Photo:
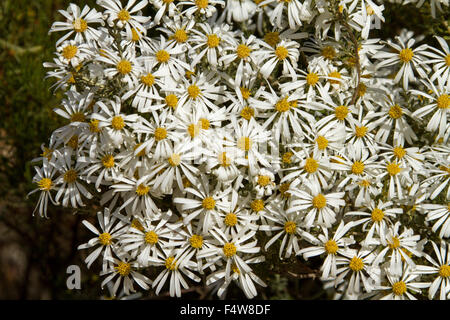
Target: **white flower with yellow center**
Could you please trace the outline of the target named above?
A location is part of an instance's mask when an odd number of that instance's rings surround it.
[[[388,268],[385,272],[388,281],[387,285],[379,285],[375,287],[376,291],[381,291],[377,298],[380,300],[418,300],[412,293],[417,294],[421,294],[421,289],[425,288],[429,285],[424,282],[412,282],[420,276],[420,274],[416,272],[416,274],[409,266],[405,266],[403,270],[398,274],[391,274]]]
[[[167,79],[171,77],[176,81],[179,81],[185,74],[186,70],[190,70],[190,67],[187,63],[180,59],[180,56],[185,50],[175,42],[169,41],[162,35],[160,35],[160,41],[155,40],[148,43],[148,46],[141,47],[142,53],[142,58],[150,64],[157,70],[159,74]]]
[[[207,18],[211,17],[217,10],[215,6],[220,4],[223,8],[226,3],[222,0],[189,0],[183,1],[178,2],[177,6],[181,6],[184,8],[188,7],[181,13],[187,17],[191,18],[197,13],[203,15]]]
[[[434,254],[437,259],[437,261],[427,254],[424,255],[427,260],[433,266],[423,265],[417,265],[416,270],[417,274],[429,274],[433,275],[434,279],[433,281],[427,283],[428,291],[428,297],[431,301],[433,299],[439,288],[440,292],[439,299],[444,300],[448,299],[447,295],[450,293],[450,244],[447,242],[441,241],[439,248],[434,241],[430,241],[432,245],[434,250]]]
[[[348,249],[349,246],[355,242],[352,237],[345,237],[347,232],[355,225],[352,221],[345,224],[342,219],[339,225],[334,233],[333,237],[329,238],[329,231],[326,227],[321,227],[322,233],[319,234],[317,238],[311,236],[305,239],[313,245],[302,249],[298,252],[298,255],[302,255],[305,260],[319,255],[326,254],[326,258],[324,260],[320,269],[322,272],[322,279],[334,279],[337,274],[336,258]]]
[[[254,238],[256,231],[254,230],[243,229],[239,234],[234,237],[228,236],[223,233],[221,229],[215,227],[209,231],[214,238],[215,242],[213,247],[202,249],[198,255],[199,258],[211,258],[210,263],[220,264],[221,263],[225,263],[225,273],[222,275],[227,282],[232,278],[232,273],[236,270],[244,274],[253,271],[245,261],[241,258],[247,254],[256,254],[260,252],[260,247],[256,246],[258,241]],[[207,281],[207,285],[215,281],[214,276],[210,276]]]
[[[349,249],[342,252],[342,256],[337,257],[336,262],[337,268],[337,276],[334,282],[336,285],[341,283],[345,278],[346,294],[350,296],[359,296],[362,292],[361,283],[365,293],[370,293],[374,289],[380,278],[380,273],[379,269],[373,267],[373,262],[375,257],[372,251],[362,247],[359,251],[353,249]],[[351,277],[347,277],[349,273]]]
[[[110,78],[118,77],[122,81],[128,84],[129,88],[133,88],[138,85],[138,78],[141,72],[139,63],[137,62],[135,52],[134,50],[128,49],[124,50],[121,54],[111,49],[103,48],[100,55],[98,55],[96,59],[97,61],[105,63],[108,66],[103,70],[103,74]]]
[[[267,251],[269,247],[282,237],[281,244],[279,250],[279,259],[292,257],[292,254],[298,255],[300,250],[299,241],[303,239],[311,239],[309,234],[302,229],[306,226],[305,225],[303,220],[304,216],[295,212],[289,212],[283,209],[283,204],[278,202],[272,202],[269,204],[270,208],[270,214],[266,216],[268,223],[264,223],[260,225],[259,230],[269,232],[275,231],[275,235],[268,240],[264,248]],[[283,250],[286,253],[283,255]]]
[[[97,29],[92,27],[92,24],[104,23],[102,17],[102,13],[90,8],[86,5],[82,10],[75,4],[71,2],[67,10],[59,10],[59,13],[66,18],[66,22],[54,22],[51,27],[49,32],[70,31],[56,41],[56,47],[75,33],[74,40],[78,43],[88,42],[99,39],[100,33]]]
[[[55,162],[55,166],[61,175],[55,179],[55,185],[58,190],[54,200],[57,202],[62,198],[62,205],[65,207],[71,206],[72,208],[76,208],[79,206],[84,206],[81,195],[90,200],[93,196],[88,190],[82,181],[84,177],[81,176],[82,170],[85,164],[79,161],[71,160],[74,153],[72,148],[66,148],[61,152],[54,153],[56,157]]]
[[[413,270],[417,267],[411,256],[421,257],[423,255],[420,241],[420,235],[416,235],[413,230],[405,227],[402,233],[399,232],[401,224],[398,220],[394,225],[387,230],[386,237],[378,242],[386,247],[379,252],[378,252],[373,265],[378,265],[386,260],[385,256],[390,252],[389,265],[389,272],[392,274],[401,275],[403,267],[405,263]]]
[[[136,271],[140,267],[137,261],[130,261],[130,257],[126,255],[122,254],[119,259],[112,257],[107,258],[112,263],[107,270],[101,272],[99,276],[108,276],[102,281],[101,286],[102,288],[109,283],[114,282],[112,292],[114,297],[122,282],[124,294],[128,295],[137,291],[133,287],[133,282],[136,282],[141,288],[145,290],[149,290],[152,282],[149,278],[142,274]],[[117,277],[115,281],[114,280]]]
[[[274,48],[265,42],[260,42],[262,47],[258,53],[261,57],[261,63],[264,62],[260,69],[261,74],[266,78],[270,76],[277,65],[282,65],[282,75],[289,75],[295,80],[297,76],[295,69],[297,66],[297,62],[300,54],[299,51],[299,45],[296,41],[281,40]]]
[[[435,54],[429,52],[429,56],[433,59],[428,60],[427,63],[433,65],[434,74],[429,78],[431,82],[436,82],[434,80],[443,79],[445,83],[445,79],[447,79],[446,84],[448,87],[450,84],[450,51],[449,46],[446,41],[442,37],[434,36],[439,43],[443,51],[441,51],[431,46],[429,47]]]
[[[307,187],[306,190],[291,187],[289,191],[293,198],[291,201],[289,209],[285,212],[289,213],[305,211],[304,223],[306,228],[310,228],[316,225],[323,226],[329,228],[336,222],[336,212],[345,205],[345,201],[343,199],[345,192],[327,193],[322,192],[320,185],[306,180],[303,184]]]
[[[379,200],[377,204],[372,200],[364,207],[369,211],[350,211],[345,213],[345,216],[353,216],[358,218],[358,220],[354,220],[354,224],[358,225],[362,224],[362,231],[366,233],[364,242],[371,243],[372,239],[377,237],[380,238],[383,243],[386,243],[386,239],[388,230],[397,216],[403,213],[403,208],[392,208],[393,204],[391,201],[385,202]]]
[[[280,89],[282,93],[292,92],[294,90],[301,90],[306,91],[306,97],[308,102],[313,100],[320,91],[324,90],[323,82],[324,76],[322,68],[318,65],[313,64],[309,64],[306,70],[298,70],[295,78],[291,81],[285,82],[280,85]]]
[[[377,65],[379,68],[391,66],[400,67],[400,69],[395,70],[396,74],[394,79],[394,83],[398,83],[402,78],[403,89],[408,90],[409,82],[416,80],[414,76],[415,72],[422,78],[426,78],[426,72],[430,69],[424,63],[426,57],[428,46],[427,44],[423,44],[415,48],[413,48],[416,41],[413,37],[413,32],[409,32],[403,37],[396,36],[396,40],[399,44],[388,41],[387,45],[393,50],[389,51],[380,51],[373,56],[373,58],[381,60]]]
[[[199,231],[206,232],[219,222],[219,210],[224,210],[223,203],[218,201],[226,196],[232,189],[228,189],[224,191],[211,190],[206,178],[203,174],[200,179],[200,184],[196,189],[188,187],[189,188],[183,189],[188,193],[194,196],[194,198],[182,198],[178,197],[174,198],[173,202],[180,205],[184,218],[183,220],[184,224],[189,224],[194,219],[198,219],[198,230],[194,230],[197,232]]]
[[[169,293],[171,297],[181,297],[181,287],[188,290],[189,286],[183,276],[183,275],[196,282],[200,282],[201,278],[194,274],[191,270],[197,269],[197,264],[191,260],[196,251],[192,250],[188,250],[164,248],[161,255],[156,258],[151,257],[149,258],[151,265],[161,267],[163,268],[152,284],[152,289],[156,288],[155,293],[159,295],[159,293],[170,276],[169,283]]]
[[[260,47],[259,43],[254,35],[250,35],[248,38],[240,37],[240,41],[234,39],[234,43],[230,45],[223,50],[232,52],[225,54],[219,59],[219,63],[223,63],[225,67],[229,67],[232,63],[237,64],[237,68],[235,76],[235,86],[241,86],[241,81],[245,78],[245,74],[251,74],[256,69],[259,62],[258,53]]]
[[[121,112],[121,107],[122,103],[119,97],[115,97],[115,100],[109,100],[105,102],[101,101],[97,102],[96,104],[99,108],[98,112],[92,114],[91,119],[99,121],[97,128],[102,130],[109,141],[116,146],[120,146],[126,137],[130,137],[131,133],[129,130],[133,123],[138,120],[138,114],[126,114]]]
[[[438,131],[438,137],[444,137],[444,135],[448,121],[448,115],[450,112],[450,87],[444,85],[444,81],[439,81],[436,86],[430,81],[422,81],[429,93],[426,93],[422,91],[414,90],[410,90],[411,93],[428,99],[427,103],[412,113],[412,116],[421,119],[434,111],[434,112],[426,127],[426,131]]]
[[[154,187],[158,189],[165,194],[169,194],[173,193],[173,183],[175,182],[178,188],[182,191],[185,189],[183,179],[185,178],[192,184],[197,184],[197,176],[200,172],[196,166],[192,165],[192,161],[195,159],[200,159],[202,154],[201,149],[191,141],[185,141],[182,143],[177,143],[169,153],[169,155],[166,159],[162,159],[153,165],[150,169],[153,172],[157,173],[154,183]]]
[[[36,173],[33,178],[33,182],[37,184],[37,188],[28,193],[27,198],[33,193],[40,192],[39,198],[36,205],[35,209],[33,211],[33,216],[36,211],[38,211],[41,217],[47,217],[47,210],[49,198],[53,204],[57,204],[53,199],[51,194],[51,190],[56,190],[55,186],[55,182],[53,177],[56,172],[56,169],[52,162],[50,162],[47,158],[43,158],[42,163],[42,168],[34,166]]]
[[[192,40],[193,45],[192,50],[200,50],[200,52],[194,56],[190,64],[193,69],[202,59],[206,54],[206,58],[209,64],[217,67],[219,58],[221,57],[226,47],[232,44],[233,40],[229,25],[224,24],[220,25],[211,25],[207,23],[201,23],[196,25],[197,29],[192,30],[193,35]]]
[[[89,248],[98,247],[86,257],[85,262],[89,268],[92,264],[100,255],[103,250],[102,261],[102,271],[106,271],[111,266],[111,262],[108,258],[113,257],[113,254],[119,252],[118,240],[125,232],[124,228],[126,224],[122,221],[118,220],[116,215],[110,212],[109,208],[104,208],[103,211],[97,212],[97,218],[100,229],[98,229],[87,220],[83,220],[83,225],[96,235],[96,236],[85,243],[78,246],[78,250],[83,250]]]
[[[412,117],[411,112],[405,107],[405,103],[401,100],[396,99],[392,94],[387,95],[376,104],[380,105],[378,110],[369,111],[366,116],[366,120],[372,121],[372,127],[376,127],[377,131],[375,135],[375,140],[385,144],[388,140],[392,135],[391,143],[398,144],[403,144],[405,141],[411,144],[418,138],[408,122],[408,118]]]
[[[275,182],[275,177],[272,171],[270,171],[265,168],[263,168],[259,170],[258,174],[253,177],[253,181],[254,189],[256,192],[257,197],[260,197],[267,196],[271,195],[276,185]]]
[[[170,209],[169,211],[161,214],[156,221],[154,214],[153,216],[150,211],[145,211],[142,216],[135,215],[130,222],[126,233],[121,236],[118,243],[121,247],[121,249],[129,253],[131,257],[137,261],[141,266],[146,267],[149,265],[149,258],[152,257],[155,259],[162,254],[161,250],[169,246],[169,242],[175,241],[181,238],[174,234],[168,225],[168,221],[172,215]]]
[[[126,209],[127,213],[134,214],[149,212],[147,214],[155,217],[159,214],[159,210],[151,196],[160,196],[160,192],[154,188],[152,182],[156,172],[152,172],[151,174],[145,175],[139,178],[133,177],[120,176],[115,179],[115,183],[110,186],[110,188],[114,194],[119,193],[124,203],[120,206],[119,210]]]
[[[78,43],[74,40],[70,40],[62,43],[57,49],[57,56],[62,62],[75,68],[81,64],[84,60],[90,58],[94,53],[94,51],[89,49],[87,45],[83,43]]]
[[[82,163],[85,163],[85,168],[82,174],[89,181],[95,181],[95,188],[101,192],[100,185],[107,185],[112,183],[113,179],[118,176],[120,171],[119,166],[117,162],[116,155],[113,151],[115,150],[108,145],[106,146],[102,146],[97,149],[93,157],[89,157],[81,156],[77,159]]]
[[[440,147],[436,146],[437,147],[431,147],[429,151],[426,152],[426,158],[429,162],[428,169],[428,173],[427,171],[429,177],[422,181],[423,186],[429,186],[429,190],[425,193],[429,194],[430,199],[432,200],[439,196],[443,191],[443,195],[445,195],[445,199],[450,200],[450,160],[448,157],[449,151],[450,153],[450,148],[444,146]],[[444,191],[447,186],[447,192]]]
[[[390,161],[386,159],[380,162],[384,168],[380,169],[381,173],[378,174],[378,180],[383,181],[389,184],[388,197],[389,201],[394,198],[402,199],[406,197],[407,193],[407,187],[412,185],[413,181],[411,177],[411,169],[408,167],[402,167],[402,164],[396,160]]]
[[[145,29],[144,25],[150,21],[150,17],[140,15],[141,10],[148,5],[148,0],[143,0],[137,3],[136,4],[136,0],[128,0],[127,4],[124,8],[120,0],[100,0],[98,4],[107,10],[103,12],[108,15],[107,21],[110,26],[116,26],[120,28],[125,28],[126,31],[129,38],[133,37],[132,36],[132,29],[137,30],[135,31],[143,32]]]

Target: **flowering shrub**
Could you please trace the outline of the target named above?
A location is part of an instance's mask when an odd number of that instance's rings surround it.
[[[203,279],[223,298],[231,282],[240,287],[249,299],[258,295],[258,288],[267,285],[254,270],[275,249],[279,260],[320,256],[323,265],[317,272],[325,288],[333,288],[334,298],[357,299],[383,299],[450,298],[450,170],[449,123],[450,53],[447,40],[437,35],[435,48],[405,29],[394,39],[370,38],[372,30],[390,22],[384,19],[382,1],[257,0],[161,0],[142,1],[98,0],[98,9],[73,5],[60,12],[66,21],[53,23],[50,32],[59,32],[54,61],[43,65],[66,96],[54,111],[68,122],[53,132],[35,168],[36,192],[40,193],[35,212],[46,217],[48,203],[97,211],[98,225],[82,222],[95,235],[78,249],[90,251],[85,261],[88,268],[96,261],[101,261],[102,286],[109,285],[114,295],[121,289],[126,296],[136,291],[169,289],[170,296],[181,296],[182,290]],[[430,0],[432,17],[448,9],[448,0]],[[425,1],[404,1],[406,5],[422,5]],[[145,17],[144,10],[154,13]]]

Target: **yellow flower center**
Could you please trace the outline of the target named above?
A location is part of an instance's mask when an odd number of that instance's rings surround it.
[[[218,155],[218,161],[221,166],[226,167],[230,166],[231,164],[231,159],[227,157],[226,152],[223,152]]]
[[[251,50],[247,45],[243,44],[239,44],[236,50],[236,53],[239,58],[243,59],[247,58],[250,54]]]
[[[167,270],[173,271],[177,269],[177,260],[172,256],[170,257],[168,257],[165,261],[165,266]]]
[[[251,209],[256,212],[262,211],[263,210],[265,206],[264,205],[264,201],[261,199],[256,199],[251,202]]]
[[[355,136],[359,138],[361,138],[365,136],[367,132],[367,130],[368,128],[364,126],[358,127],[359,126],[355,126]]]
[[[141,231],[144,231],[144,228],[140,221],[137,219],[133,219],[131,223],[131,227]]]
[[[244,137],[239,138],[237,144],[238,148],[244,151],[249,151],[252,145],[252,140],[248,137],[242,136]]]
[[[226,243],[223,247],[223,252],[226,257],[229,258],[235,255],[237,251],[237,250],[236,246],[232,243]]]
[[[196,249],[200,249],[202,247],[203,243],[203,237],[199,235],[195,235],[195,234],[190,237],[190,241],[191,247],[195,248]]]
[[[79,139],[78,135],[73,135],[69,140],[67,143],[67,145],[73,149],[76,149],[78,146],[78,137]]]
[[[190,85],[187,89],[187,92],[189,97],[195,100],[201,93],[201,91],[197,85],[193,84],[194,85]]]
[[[327,46],[323,48],[321,52],[322,56],[327,59],[330,60],[334,59],[336,55],[336,52],[334,48],[330,46]]]
[[[398,175],[396,174],[400,173],[401,169],[398,165],[399,164],[393,163],[389,163],[386,167],[386,169],[391,176]]]
[[[264,187],[268,185],[271,181],[270,177],[265,175],[259,175],[258,178],[257,182],[259,186]]]
[[[366,188],[368,188],[371,184],[369,180],[363,180],[358,183],[361,187]]]
[[[117,17],[120,21],[125,22],[129,20],[130,18],[130,13],[125,9],[120,10],[117,14]]]
[[[333,71],[328,74],[328,77],[337,78],[337,79],[341,79],[341,74],[337,71]],[[332,79],[328,79],[328,83],[329,82],[333,84],[340,84],[340,81],[338,80]]]
[[[170,94],[165,97],[165,102],[167,106],[173,109],[175,109],[177,105],[178,101],[178,99],[176,95],[174,94]]]
[[[450,106],[450,98],[448,94],[443,94],[437,98],[437,105],[439,109],[448,109]]]
[[[290,110],[291,106],[290,102],[288,101],[288,97],[286,97],[280,100],[275,104],[275,108],[278,112],[282,113]]]
[[[159,238],[155,231],[148,231],[150,232],[146,232],[144,238],[145,242],[152,245],[156,244],[158,242],[158,238]]]
[[[384,211],[378,208],[374,208],[371,213],[371,217],[372,221],[377,222],[381,222],[383,220],[385,213],[384,215]]]
[[[114,116],[111,123],[113,129],[118,130],[118,131],[123,129],[125,126],[125,124],[124,119],[120,116]]]
[[[98,236],[100,243],[104,246],[110,245],[112,242],[112,237],[110,233],[106,232],[103,233]]]
[[[202,202],[202,207],[207,210],[213,210],[215,207],[216,201],[211,197],[206,197]]]
[[[388,113],[391,118],[393,119],[397,119],[401,117],[403,113],[402,109],[398,104],[394,104],[396,105],[390,107],[390,109]]]
[[[201,118],[199,121],[199,126],[200,124],[201,129],[206,130],[208,130],[210,127],[210,122],[209,120],[205,118]]]
[[[71,115],[70,122],[83,122],[85,121],[85,117],[84,113],[80,112],[76,112]]]
[[[200,131],[200,127],[196,124],[191,124],[187,127],[187,131],[191,138],[192,138],[196,137],[199,133]]]
[[[306,75],[306,81],[308,85],[315,86],[318,81],[319,81],[319,77],[317,73],[313,72],[311,72]]]
[[[361,97],[365,95],[367,88],[367,87],[364,83],[360,83],[358,86],[358,95]]]
[[[88,27],[87,23],[84,19],[80,18],[78,18],[73,21],[73,27],[76,32],[81,33],[79,32],[84,32],[86,31]]]
[[[311,158],[307,158],[305,164],[304,168],[306,172],[311,173],[312,173],[316,172],[319,166],[318,162],[315,159]]]
[[[156,141],[160,141],[166,138],[167,136],[167,130],[165,128],[159,127],[155,129],[154,137]]]
[[[349,112],[349,110],[347,106],[342,105],[335,108],[335,116],[338,120],[343,121],[347,116]]]
[[[178,154],[175,153],[171,155],[168,159],[169,164],[173,167],[178,166],[181,162],[181,158],[179,154]]]
[[[366,11],[369,16],[371,16],[375,13],[373,9],[370,5],[367,5],[366,7]]]
[[[316,140],[317,145],[319,150],[325,150],[327,148],[329,141],[323,136],[318,136]]]
[[[147,195],[150,190],[150,187],[144,184],[139,184],[136,189],[136,194],[139,196],[143,196]]]
[[[397,281],[399,282],[395,282],[392,286],[392,291],[395,295],[400,296],[404,294],[406,292],[407,288],[405,282],[401,281]]]
[[[45,191],[49,191],[51,189],[52,185],[52,180],[49,178],[43,178],[37,183],[40,189]]]
[[[295,222],[291,221],[287,221],[284,226],[284,229],[286,233],[290,234],[294,234],[296,231],[296,227],[297,227]]]
[[[364,266],[364,263],[362,259],[357,257],[358,256],[354,256],[350,261],[349,265],[350,269],[356,272],[363,270]]]
[[[115,268],[120,275],[120,276],[124,277],[129,275],[131,270],[131,266],[130,263],[122,262],[120,262]]]
[[[282,61],[283,60],[288,56],[288,49],[283,46],[278,46],[275,51],[275,55],[276,55],[278,59]]]
[[[224,220],[225,225],[231,227],[235,226],[237,223],[237,218],[236,214],[232,213],[228,213],[225,217]]]
[[[275,47],[276,45],[280,40],[279,33],[277,32],[267,32],[264,37],[264,41],[270,45],[270,46]]]
[[[247,106],[243,108],[240,114],[240,116],[246,120],[250,120],[254,115],[254,109],[248,106]]]
[[[363,162],[357,161],[355,161],[352,166],[351,170],[353,174],[358,174],[358,175],[363,173],[365,167]]]
[[[195,2],[196,6],[200,9],[204,9],[208,6],[209,2],[208,0],[195,0]]]
[[[65,59],[70,60],[75,57],[78,51],[78,50],[77,46],[72,45],[68,45],[62,49],[62,55]]]
[[[336,254],[336,253],[338,250],[338,246],[335,240],[331,239],[327,241],[324,246],[325,250],[328,254]]]
[[[439,272],[439,276],[445,278],[446,278],[450,277],[450,266],[448,265],[442,265],[441,267],[440,265]]]
[[[240,274],[240,271],[238,267],[235,263],[232,263],[231,268],[231,270],[234,272],[232,273]]]
[[[179,43],[185,43],[187,41],[188,37],[188,36],[185,30],[183,29],[179,29],[177,30],[176,30],[173,36],[174,39]]]
[[[150,73],[146,74],[148,75],[142,76],[141,77],[141,82],[148,87],[154,86],[153,85],[155,81],[155,77]]]
[[[398,159],[402,159],[406,154],[405,148],[404,150],[401,146],[398,146],[394,148],[393,151],[394,156]]]
[[[105,155],[102,159],[102,163],[105,168],[110,168],[114,167],[115,161],[114,157],[111,155]]]
[[[285,152],[282,157],[282,162],[286,164],[290,164],[292,162],[291,157],[292,159],[293,153],[291,152]]]
[[[161,50],[156,53],[156,58],[159,63],[165,63],[170,59],[170,55],[167,51],[163,50]]]
[[[388,242],[388,247],[393,250],[394,250],[400,247],[400,241],[397,237],[393,236],[390,242]]]
[[[244,87],[240,87],[240,91],[242,95],[242,97],[246,100],[248,100],[251,95],[251,93],[249,89]]]
[[[78,175],[76,171],[74,169],[70,169],[66,171],[63,177],[63,180],[67,183],[74,183],[76,180]]]
[[[323,194],[319,194],[313,198],[312,203],[314,207],[320,210],[326,206],[327,201],[324,195]]]
[[[207,36],[207,46],[210,48],[214,48],[218,47],[220,42],[220,38],[215,34],[211,34]]]
[[[291,196],[289,192],[288,191],[290,187],[290,183],[284,183],[280,185],[279,189],[280,193],[283,198],[289,198]]]
[[[99,133],[101,130],[101,128],[99,128],[99,120],[94,120],[96,119],[92,120],[91,120],[89,124],[89,128],[92,133]]]
[[[409,48],[405,48],[400,51],[399,56],[400,60],[404,63],[407,63],[412,60],[412,59],[414,55],[413,51]]]
[[[450,53],[448,54],[447,54],[445,58],[444,58],[446,66],[449,67],[450,67]]]
[[[117,65],[116,67],[118,71],[120,74],[125,75],[131,72],[132,68],[132,63],[126,60],[121,60]]]
[[[139,41],[140,39],[140,32],[136,31],[136,29],[132,28],[131,33],[132,31],[132,41],[135,42]]]

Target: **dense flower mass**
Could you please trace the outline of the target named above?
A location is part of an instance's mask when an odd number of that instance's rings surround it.
[[[100,260],[102,283],[116,293],[130,294],[138,290],[168,291],[170,295],[180,297],[183,291],[203,279],[223,298],[231,284],[239,286],[249,299],[257,296],[260,288],[269,284],[254,268],[268,259],[308,259],[318,255],[324,263],[318,272],[325,288],[333,288],[335,299],[385,299],[450,298],[450,120],[450,55],[447,40],[436,35],[436,47],[420,42],[421,38],[404,29],[395,39],[371,38],[371,30],[385,23],[383,1],[367,0],[291,0],[277,1],[229,0],[143,1],[97,0],[97,9],[72,5],[60,11],[64,21],[54,23],[49,31],[58,33],[54,62],[43,64],[66,96],[56,111],[67,123],[54,131],[36,162],[35,191],[40,194],[35,211],[46,217],[48,203],[75,208],[100,208],[97,227],[85,220],[84,225],[95,235],[78,249],[88,250],[87,267]],[[448,0],[430,0],[433,17],[448,9]],[[404,1],[421,6],[425,1]]]

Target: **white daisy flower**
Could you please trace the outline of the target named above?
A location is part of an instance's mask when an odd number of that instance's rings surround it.
[[[91,26],[89,26],[90,24],[99,23],[103,24],[102,13],[90,8],[86,4],[82,11],[75,3],[71,3],[67,10],[59,10],[58,12],[66,18],[66,22],[54,22],[51,27],[49,33],[70,30],[69,32],[59,39],[56,43],[57,46],[68,38],[75,32],[75,36],[74,40],[78,43],[89,42],[98,39],[100,35],[99,31]]]

